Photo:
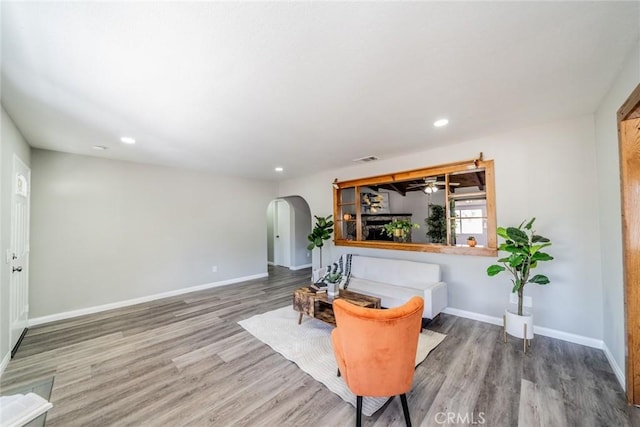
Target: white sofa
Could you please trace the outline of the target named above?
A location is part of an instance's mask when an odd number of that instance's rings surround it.
[[[447,290],[447,284],[441,281],[440,265],[405,260],[401,260],[353,255],[351,267],[351,277],[347,286],[348,290],[381,298],[382,307],[390,308],[404,304],[413,296],[421,296],[424,300],[423,319],[433,319],[448,305]]]

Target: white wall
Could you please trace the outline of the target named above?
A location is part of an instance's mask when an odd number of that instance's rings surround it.
[[[10,265],[5,262],[6,251],[10,249],[11,195],[13,160],[15,154],[26,164],[30,166],[30,147],[2,106],[0,124],[0,251],[0,363],[11,350],[9,342],[9,295]]]
[[[495,159],[498,225],[517,225],[524,219],[535,215],[538,232],[552,239],[555,244],[548,250],[557,260],[541,265],[540,272],[549,275],[552,283],[546,286],[529,285],[525,293],[533,296],[535,320],[537,325],[598,339],[602,338],[602,296],[598,207],[594,194],[597,183],[593,116],[587,115],[451,145],[395,158],[330,171],[281,183],[279,194],[299,194],[309,202],[313,215],[324,215],[332,209],[331,181],[335,178],[345,180],[474,158],[483,150],[486,159]],[[510,285],[507,275],[488,278],[485,270],[496,258],[354,248],[352,252],[383,257],[400,258],[439,263],[443,268],[443,278],[449,283],[449,306],[459,309],[499,317],[507,304]],[[328,243],[325,252],[327,259],[334,259],[347,250]],[[317,253],[313,262],[317,267]]]
[[[617,111],[640,82],[640,44],[631,53],[623,69],[595,114],[595,125],[598,183],[597,190],[600,215],[600,220],[603,296],[602,301],[604,318],[603,325],[603,340],[621,370],[624,374],[626,345],[624,328],[625,322],[622,243],[619,155],[617,129]]]
[[[30,301],[31,317],[38,317],[137,298],[225,280],[266,273],[267,245],[265,229],[265,214],[269,201],[274,198],[275,184],[261,181],[219,176],[199,172],[61,153],[36,149],[32,151],[31,293]],[[212,272],[212,265],[217,265],[217,273]]]

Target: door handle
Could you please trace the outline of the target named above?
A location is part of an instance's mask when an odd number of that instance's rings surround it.
[[[22,267],[20,266],[16,267],[18,268],[14,267],[12,268],[12,272],[20,272],[22,271]]]
[[[277,238],[279,238],[279,235],[274,236]]]

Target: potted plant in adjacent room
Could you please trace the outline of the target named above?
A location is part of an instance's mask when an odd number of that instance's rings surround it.
[[[475,247],[477,243],[477,242],[474,236],[471,236],[467,237],[467,245],[470,247]]]
[[[333,232],[333,228],[334,223],[331,219],[332,215],[329,215],[326,217],[313,216],[316,218],[316,223],[314,229],[313,227],[312,233],[308,235],[308,239],[310,243],[307,247],[308,250],[311,251],[316,247],[320,249],[320,268],[322,268],[322,248],[324,245],[324,241],[330,239]]]
[[[511,280],[513,284],[512,292],[518,294],[518,304],[517,313],[513,313],[507,309],[505,313],[505,332],[517,337],[525,339],[525,352],[526,350],[527,340],[533,338],[533,315],[523,311],[523,293],[526,283],[532,283],[544,286],[550,282],[547,276],[540,274],[530,275],[532,270],[536,268],[539,262],[553,260],[553,256],[541,251],[552,244],[549,239],[537,234],[533,227],[535,217],[529,221],[524,221],[517,227],[498,227],[497,234],[506,241],[499,246],[499,251],[507,252],[508,256],[498,259],[502,265],[492,265],[487,268],[488,276],[494,276],[504,271],[508,271],[513,276]]]
[[[446,242],[447,235],[446,230],[446,222],[445,207],[440,205],[430,205],[429,209],[431,213],[429,217],[425,219],[428,230],[426,234],[429,238],[431,243],[436,243],[441,244]]]
[[[412,223],[408,220],[395,220],[388,223],[383,226],[386,234],[390,237],[394,239],[394,241],[406,242],[410,234],[412,228],[419,228],[419,224]]]

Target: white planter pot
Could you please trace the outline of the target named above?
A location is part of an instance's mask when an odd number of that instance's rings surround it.
[[[522,316],[505,309],[505,329],[508,334],[515,337],[523,339],[525,338],[529,340],[534,338],[533,329],[533,315],[526,313]],[[525,324],[526,326],[526,338],[525,335]]]
[[[327,285],[327,294],[328,298],[332,299],[336,297],[337,296],[339,292],[338,283],[334,283],[328,282]]]

